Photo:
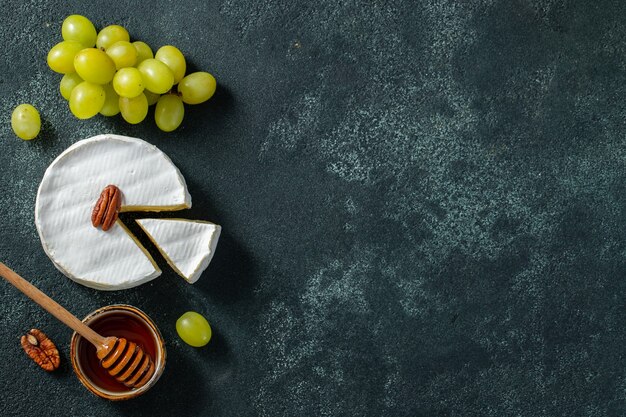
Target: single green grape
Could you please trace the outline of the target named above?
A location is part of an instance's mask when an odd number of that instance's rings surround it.
[[[196,312],[188,311],[181,316],[176,322],[176,330],[181,339],[186,343],[194,347],[202,347],[209,343],[212,335],[212,330],[207,320],[203,316]]]
[[[177,48],[171,45],[167,45],[162,47],[157,51],[154,58],[164,63],[172,70],[174,77],[174,84],[179,83],[181,79],[185,76],[186,68],[186,62],[184,56],[181,51]]]
[[[132,98],[122,97],[119,98],[119,106],[122,116],[127,122],[131,124],[135,124],[139,123],[144,120],[147,114],[148,110],[148,104],[146,96],[142,93],[137,96]]]
[[[47,56],[47,63],[52,70],[58,73],[65,74],[75,72],[74,63],[75,55],[85,47],[81,44],[74,41],[61,41],[51,48]]]
[[[72,90],[69,102],[71,112],[79,119],[87,119],[92,117],[99,113],[105,102],[105,92],[102,85],[97,84],[86,81],[83,81]]]
[[[105,94],[105,100],[104,104],[99,113],[103,115],[108,117],[117,115],[120,111],[119,104],[119,96],[114,89],[111,83],[110,83],[103,86]]]
[[[120,69],[115,75],[112,83],[115,90],[119,96],[130,98],[136,97],[144,91],[144,87],[142,75],[138,69],[133,67]]]
[[[81,15],[69,15],[64,21],[62,25],[62,36],[65,41],[75,41],[83,45],[85,48],[94,47],[96,43],[97,33],[93,23],[87,18]]]
[[[106,49],[106,53],[114,62],[117,70],[122,68],[131,67],[135,65],[137,60],[137,51],[135,47],[129,42],[125,41],[118,41]]]
[[[159,94],[154,93],[148,90],[144,89],[143,93],[145,94],[148,101],[149,106],[151,106],[157,103],[161,95]]]
[[[130,42],[130,37],[128,31],[124,27],[117,25],[111,25],[104,28],[98,33],[96,43],[96,47],[102,50],[106,50],[112,45],[118,41],[125,41]]]
[[[154,58],[153,52],[149,45],[144,42],[140,41],[136,41],[131,44],[137,49],[137,60],[136,65],[140,64],[143,60]]]
[[[71,95],[71,91],[79,84],[84,81],[77,73],[73,72],[74,73],[69,73],[64,75],[60,82],[59,87],[61,95],[67,100],[69,100]]]
[[[178,91],[182,96],[182,101],[187,104],[198,104],[206,101],[213,96],[216,89],[216,81],[214,77],[207,72],[196,72],[191,74],[190,74],[183,78],[178,85]]]
[[[41,126],[41,122],[39,113],[35,107],[29,104],[19,104],[14,110],[11,117],[11,125],[14,132],[18,137],[24,140],[30,140],[35,138],[39,134]]]
[[[78,74],[83,80],[98,84],[106,84],[112,81],[114,74],[115,76],[116,69],[114,61],[103,51],[95,48],[86,48],[77,53],[74,59],[74,66]]]
[[[155,121],[160,130],[166,132],[170,132],[178,128],[182,122],[184,115],[184,105],[181,98],[175,94],[165,94],[160,97],[156,105],[155,112]]]
[[[163,94],[169,91],[172,87],[174,83],[174,77],[172,72],[168,66],[162,62],[155,59],[147,59],[142,62],[137,67],[141,73],[144,81],[145,88],[157,94]]]

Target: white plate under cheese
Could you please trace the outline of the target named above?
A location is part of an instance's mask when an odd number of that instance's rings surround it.
[[[105,290],[117,290],[133,287],[156,278],[161,272],[148,252],[124,226],[119,219],[108,232],[93,227],[91,223],[92,210],[102,191],[108,184],[115,184],[123,193],[121,211],[171,211],[191,207],[191,198],[184,179],[179,170],[165,154],[153,145],[139,139],[109,134],[104,134],[77,142],[61,154],[47,169],[38,190],[35,213],[35,222],[44,249],[57,268],[72,280],[89,287]]]
[[[136,221],[149,237],[173,269],[190,283],[196,282],[202,273],[208,266],[214,254],[221,230],[220,226],[209,222],[180,219],[153,219],[137,219]]]

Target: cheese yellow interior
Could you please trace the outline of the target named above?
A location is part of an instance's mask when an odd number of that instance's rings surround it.
[[[126,226],[119,218],[115,221],[128,235],[134,242],[137,246],[149,260],[152,264],[155,269],[160,273],[161,271],[157,264],[149,252],[141,243],[137,238]]]
[[[178,268],[165,251],[160,247],[156,241],[148,231],[138,222],[136,222],[148,237],[152,243],[156,246],[159,251],[170,267],[180,276],[185,279],[187,279],[185,276]],[[170,220],[189,221],[191,220],[185,219],[176,218],[174,219],[168,219]],[[200,222],[202,221],[197,221]]]
[[[177,211],[190,208],[187,204],[180,204],[182,205],[162,206],[134,206],[130,205],[121,207],[119,213],[131,212],[154,212],[173,211]]]

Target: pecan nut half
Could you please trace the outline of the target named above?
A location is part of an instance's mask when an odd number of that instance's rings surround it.
[[[28,356],[42,368],[47,371],[54,371],[60,366],[60,355],[55,345],[44,333],[37,329],[31,329],[26,335],[22,336],[20,341],[22,347]]]
[[[102,192],[93,209],[91,217],[92,225],[97,228],[101,225],[104,232],[110,229],[117,219],[119,211],[121,207],[122,194],[118,187],[114,185],[108,185]]]

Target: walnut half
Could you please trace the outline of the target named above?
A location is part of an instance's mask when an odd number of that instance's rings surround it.
[[[28,356],[42,368],[47,371],[53,371],[59,367],[60,363],[60,355],[55,345],[44,333],[37,329],[31,329],[27,334],[21,337],[21,345]]]

